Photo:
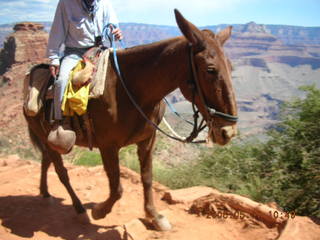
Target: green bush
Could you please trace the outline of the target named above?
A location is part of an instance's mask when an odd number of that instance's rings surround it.
[[[271,140],[267,142],[263,150],[258,157],[264,156],[265,166],[265,172],[269,174],[266,178],[270,186],[267,192],[277,202],[287,210],[294,210],[303,215],[314,216],[320,217],[320,137],[320,126],[319,122],[320,118],[320,90],[312,86],[300,88],[307,93],[306,99],[297,99],[286,104],[283,110],[283,121],[277,126],[277,130],[270,132]]]
[[[73,163],[76,165],[88,166],[92,167],[93,166],[101,165],[102,164],[102,160],[100,154],[96,152],[92,152],[84,151],[86,152],[81,152],[79,157],[76,157]]]
[[[127,147],[121,149],[119,154],[120,162],[123,165],[137,172],[140,172],[140,167],[137,154],[137,148],[135,145],[131,145]]]
[[[234,144],[222,148],[220,147],[216,147],[211,150],[204,150],[199,161],[195,167],[196,169],[200,169],[200,173],[202,180],[202,184],[213,187],[225,192],[233,192],[252,197],[256,200],[260,201],[264,200],[263,194],[265,182],[261,176],[263,166],[260,161],[257,161],[255,157],[257,152],[261,151],[262,144],[256,143]]]
[[[210,186],[226,192],[232,192],[248,196],[257,201],[264,202],[275,201],[286,211],[296,211],[296,214],[320,217],[320,111],[320,90],[311,86],[302,88],[307,94],[306,99],[299,99],[285,104],[282,110],[281,123],[269,132],[269,140],[263,143],[255,140],[232,144],[223,148],[217,147],[210,149],[200,147],[201,153],[198,160],[190,163],[170,164],[163,161],[159,161],[156,154],[154,159],[153,168],[154,179],[173,189],[202,185]],[[120,163],[138,172],[140,168],[136,153],[136,147],[130,146],[120,151]],[[101,163],[100,155],[92,153],[83,153],[75,163],[90,166]],[[170,151],[170,144],[166,143],[164,138],[160,138],[157,147],[158,154],[163,149]]]

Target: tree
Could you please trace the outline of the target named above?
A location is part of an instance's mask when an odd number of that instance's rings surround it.
[[[265,175],[270,183],[270,187],[265,193],[272,197],[283,207],[288,211],[295,211],[300,214],[304,215],[320,217],[320,90],[313,86],[309,86],[300,88],[307,93],[306,99],[300,99],[287,103],[282,111],[282,122],[277,126],[277,130],[270,133],[271,139],[265,146],[259,157],[260,160],[265,162]]]

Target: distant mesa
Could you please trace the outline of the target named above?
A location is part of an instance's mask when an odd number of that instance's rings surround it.
[[[14,31],[39,31],[44,30],[44,26],[43,25],[39,23],[27,22],[20,22],[22,23],[17,23],[13,28]]]
[[[241,31],[243,34],[244,32],[251,33],[268,33],[268,32],[265,25],[261,24],[257,24],[254,22],[250,22],[248,23],[244,25],[243,24],[243,29]]]
[[[27,22],[22,22],[16,24],[13,28],[14,32],[9,35],[6,39],[4,43],[3,48],[0,52],[0,75],[6,72],[12,65],[16,64],[20,64],[28,62],[33,62],[44,61],[46,55],[46,51],[48,39],[48,33],[44,31],[44,25],[39,23]]]

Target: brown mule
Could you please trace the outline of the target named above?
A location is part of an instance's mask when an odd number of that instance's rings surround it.
[[[164,114],[165,108],[162,99],[174,89],[179,88],[187,100],[192,101],[193,97],[195,104],[206,121],[209,128],[209,136],[216,144],[225,145],[236,133],[236,123],[216,115],[210,115],[198,94],[193,94],[189,84],[194,78],[188,50],[190,43],[194,46],[192,53],[199,87],[207,106],[223,113],[235,116],[237,115],[237,108],[231,80],[231,66],[222,48],[224,43],[231,37],[231,27],[227,28],[216,34],[208,30],[201,31],[175,10],[176,20],[184,36],[118,51],[118,60],[127,86],[137,103],[150,120],[159,125]],[[111,211],[114,204],[122,196],[122,187],[120,182],[119,151],[122,147],[132,144],[136,144],[138,148],[138,154],[141,167],[141,175],[144,191],[144,205],[147,218],[151,219],[158,230],[170,230],[170,223],[155,210],[152,191],[152,152],[156,138],[156,130],[149,124],[145,120],[133,105],[124,90],[114,69],[114,64],[111,59],[108,71],[109,80],[102,98],[90,100],[88,108],[94,130],[94,147],[99,148],[107,175],[109,179],[110,195],[107,200],[94,206],[91,213],[94,219],[104,218]],[[45,197],[49,197],[47,182],[47,169],[52,162],[60,179],[70,194],[76,212],[83,215],[88,222],[85,210],[79,199],[70,185],[67,171],[59,154],[48,146],[47,138],[50,128],[48,123],[43,120],[43,110],[37,116],[33,117],[26,116],[32,141],[38,146],[42,153],[42,163],[40,189],[41,194]],[[81,141],[77,139],[76,145],[88,146],[86,139]]]

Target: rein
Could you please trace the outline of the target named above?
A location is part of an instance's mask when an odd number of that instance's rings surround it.
[[[198,135],[207,125],[203,118],[198,125],[199,112],[196,108],[195,103],[195,97],[196,91],[192,91],[193,93],[192,106],[194,114],[193,115],[194,118],[193,129],[189,136],[184,139],[179,138],[171,135],[167,133],[163,130],[156,124],[149,119],[134,99],[128,88],[127,88],[122,74],[121,73],[118,61],[115,44],[114,45],[115,39],[113,34],[110,40],[111,46],[113,49],[113,58],[115,66],[116,71],[119,77],[121,83],[124,89],[130,100],[135,107],[147,122],[166,136],[174,140],[184,143],[206,143],[206,140],[193,141]],[[193,56],[193,50],[192,45],[188,45],[190,46],[190,58],[192,69],[192,73],[194,81],[192,85],[193,89],[197,89],[197,93],[199,94],[201,101],[207,110],[207,113],[211,122],[212,120],[212,114],[226,119],[230,121],[237,121],[238,118],[234,116],[216,111],[216,110],[207,106],[205,99],[201,91],[196,72]]]

